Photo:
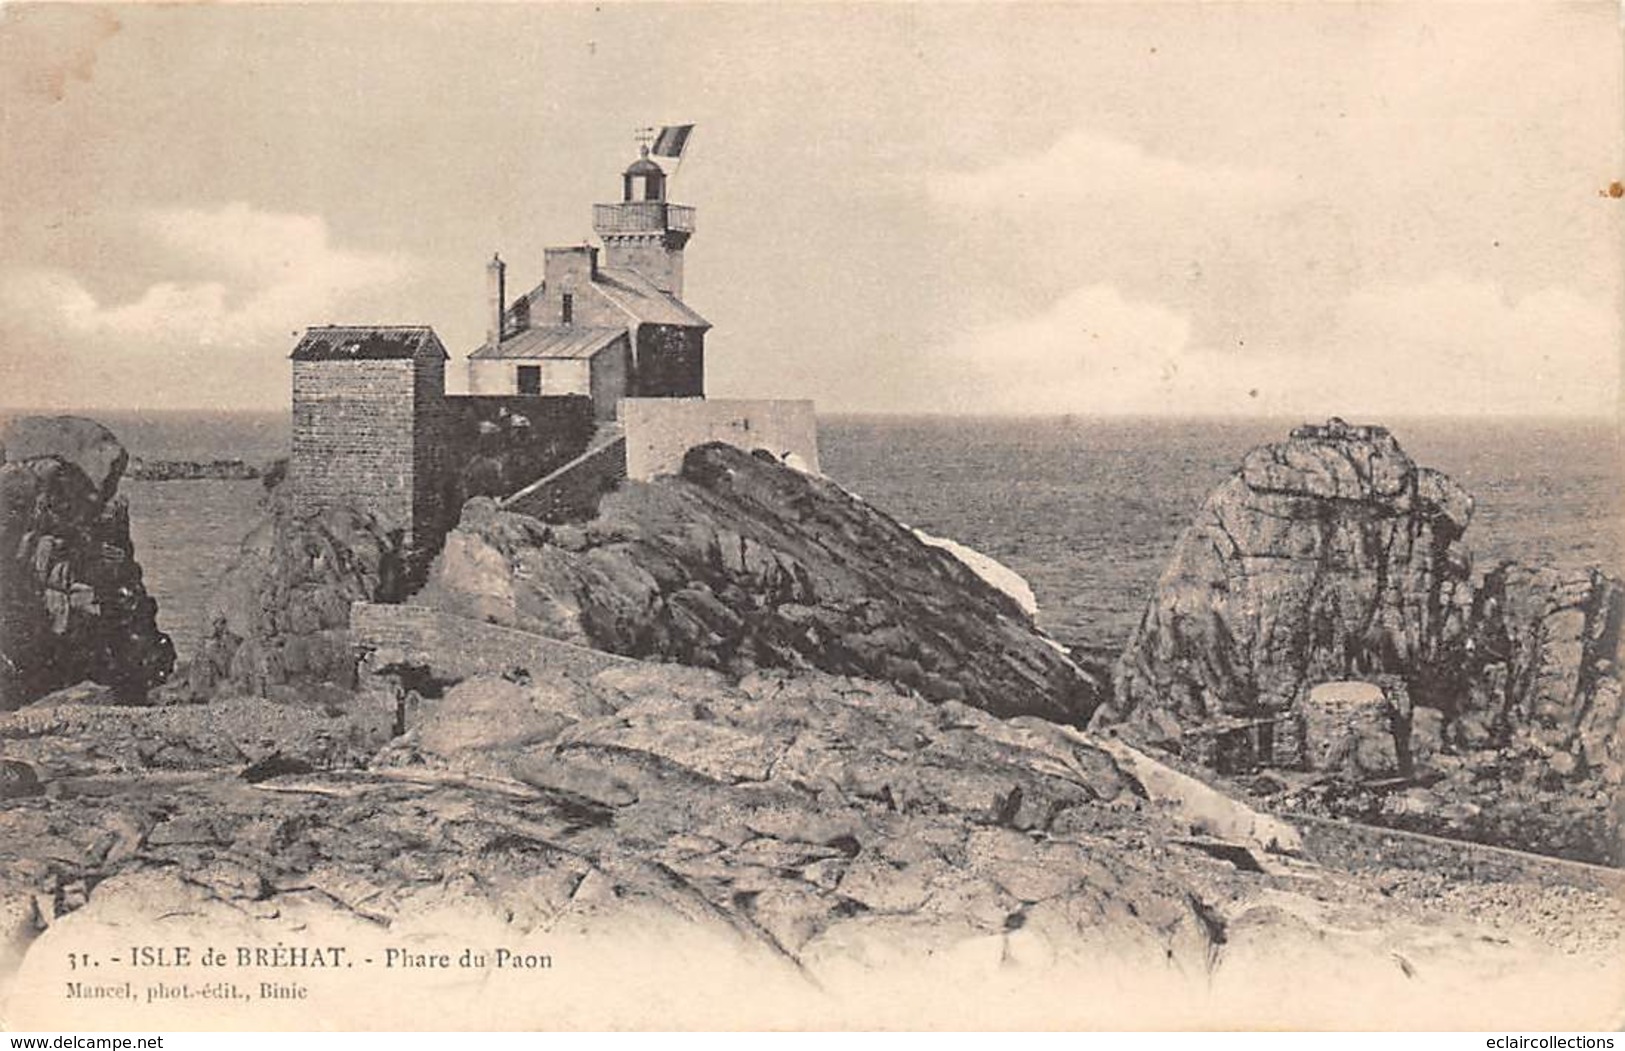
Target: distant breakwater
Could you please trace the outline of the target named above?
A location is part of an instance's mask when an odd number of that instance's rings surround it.
[[[262,468],[239,459],[220,459],[204,461],[151,459],[133,458],[125,469],[125,477],[137,480],[160,482],[196,480],[252,480],[261,478],[264,472]]]

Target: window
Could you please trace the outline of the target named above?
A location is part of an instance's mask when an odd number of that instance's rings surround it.
[[[573,323],[573,294],[567,292],[562,294],[561,319],[562,324],[568,325]]]
[[[517,369],[517,377],[518,393],[522,395],[541,395],[541,371],[540,366],[532,365],[519,365]]]

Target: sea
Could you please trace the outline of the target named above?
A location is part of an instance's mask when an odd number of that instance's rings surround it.
[[[1040,602],[1039,624],[1057,639],[1103,658],[1119,650],[1138,621],[1177,536],[1212,489],[1234,471],[1249,448],[1284,437],[1300,421],[1276,419],[971,418],[966,417],[821,416],[818,448],[824,473],[871,504],[909,525],[971,545],[1026,577]],[[1475,515],[1466,540],[1479,566],[1509,559],[1576,567],[1597,564],[1618,574],[1622,565],[1621,434],[1611,421],[1434,418],[1384,421],[1416,462],[1444,471],[1475,496]],[[259,481],[125,481],[133,539],[163,626],[187,657],[203,631],[210,590],[260,516]],[[287,414],[98,413],[132,453],[148,459],[209,460],[234,457],[261,464],[287,454],[289,427]]]

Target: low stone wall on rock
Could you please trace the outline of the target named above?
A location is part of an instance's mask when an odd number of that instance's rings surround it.
[[[502,501],[502,508],[549,522],[575,521],[591,517],[596,512],[599,499],[627,476],[627,447],[624,437],[616,437],[582,454],[574,460]]]
[[[678,474],[689,449],[717,440],[748,452],[763,447],[782,459],[792,453],[799,461],[798,466],[814,472],[819,470],[816,415],[810,400],[759,400],[643,398],[622,400],[621,411],[627,434],[627,477],[643,482],[662,474]]]
[[[1560,885],[1612,895],[1625,895],[1625,870],[1532,854],[1527,852],[1332,819],[1289,813],[1282,815],[1301,832],[1306,854],[1321,864],[1354,872],[1399,868],[1421,870],[1455,880],[1514,883],[1533,882],[1549,886]]]
[[[443,399],[440,428],[456,508],[474,496],[504,497],[558,469],[587,450],[594,433],[593,406],[589,398],[577,396],[457,395]]]
[[[543,672],[587,679],[609,668],[640,664],[637,660],[417,606],[355,602],[351,608],[351,639],[357,650],[371,653],[374,669],[390,663],[426,666],[436,678],[461,680],[481,673],[502,674],[521,669],[533,674]]]

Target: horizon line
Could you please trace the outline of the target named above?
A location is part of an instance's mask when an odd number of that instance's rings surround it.
[[[1352,423],[1385,419],[1587,423],[1621,425],[1625,420],[1623,414],[1567,413],[1557,411],[1515,412],[1346,412],[1333,414],[1274,411],[1252,413],[1186,412],[995,411],[960,411],[924,409],[824,408],[814,406],[818,418],[960,419],[989,420],[1163,421],[1168,420],[1225,422],[1299,420],[1319,423],[1336,416]],[[151,408],[136,406],[0,406],[0,417],[117,414],[126,416],[194,414],[288,416],[290,407],[257,407],[186,406]]]

